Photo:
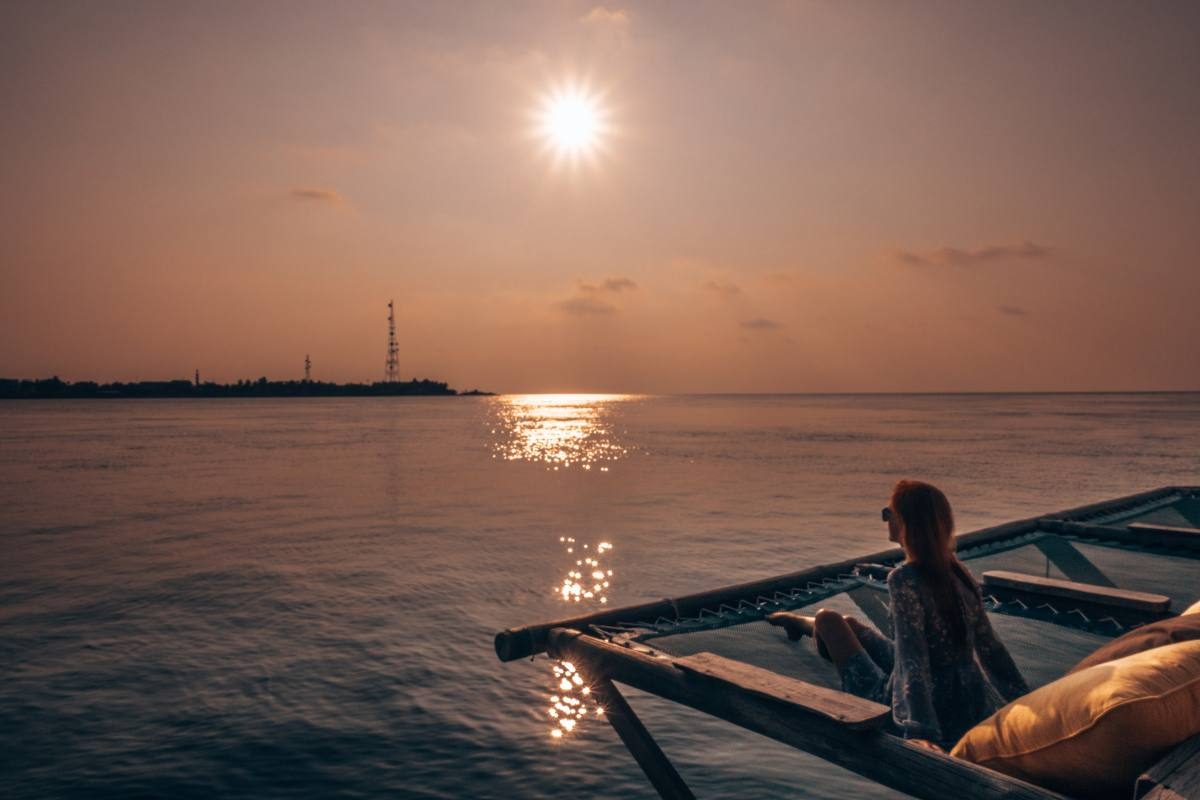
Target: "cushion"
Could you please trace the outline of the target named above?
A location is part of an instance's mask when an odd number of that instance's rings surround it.
[[[1130,798],[1137,776],[1179,743],[1200,732],[1200,639],[1168,645],[1088,667],[1044,686],[1012,702],[966,733],[950,754],[1066,794],[1090,798]]]
[[[1200,601],[1193,604],[1182,613],[1184,615],[1193,615],[1200,614]]]
[[[1068,674],[1074,673],[1092,666],[1165,645],[1185,641],[1200,639],[1200,613],[1191,615],[1175,617],[1139,627],[1107,643],[1079,662]]]

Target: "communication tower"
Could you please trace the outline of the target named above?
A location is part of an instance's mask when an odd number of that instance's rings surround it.
[[[304,366],[305,373],[304,382],[310,382],[311,378],[311,362],[310,358],[308,354],[306,354]]]
[[[389,300],[388,307],[388,338],[387,357],[385,371],[385,382],[394,383],[398,381],[398,346],[396,338],[393,300]]]

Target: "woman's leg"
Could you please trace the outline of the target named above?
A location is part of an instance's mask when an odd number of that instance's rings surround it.
[[[802,615],[794,612],[780,611],[767,615],[766,620],[771,625],[783,627],[790,641],[797,641],[806,635],[814,636],[814,617]]]
[[[784,626],[791,640],[796,640],[805,634],[814,636],[819,653],[837,666],[844,691],[879,702],[890,702],[886,695],[888,676],[894,659],[891,640],[854,618],[828,609],[822,609],[812,618],[790,612],[778,612],[767,617],[770,624]]]
[[[813,619],[816,639],[824,645],[830,659],[841,670],[849,659],[859,653],[865,651],[853,626],[861,628],[865,627],[852,618],[847,618],[838,612],[828,609],[820,609]]]
[[[816,641],[818,652],[822,657],[832,661],[840,668],[845,661],[856,652],[864,650],[854,629],[864,627],[852,617],[845,617],[834,611],[822,608],[815,616],[807,616],[792,612],[775,612],[766,618],[770,624],[784,627],[790,641],[796,641],[806,635],[813,637]]]
[[[846,616],[845,618],[869,657],[877,664],[884,673],[889,673],[893,670],[895,649],[893,640],[884,635],[871,626],[861,622],[853,616]]]

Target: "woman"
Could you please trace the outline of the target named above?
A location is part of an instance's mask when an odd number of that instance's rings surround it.
[[[1009,654],[992,629],[983,605],[979,585],[955,555],[952,511],[944,494],[930,484],[903,479],[897,484],[882,517],[888,523],[889,540],[900,543],[907,558],[887,576],[894,638],[889,639],[852,617],[822,608],[814,618],[783,611],[769,616],[769,623],[784,626],[791,638],[814,634],[820,653],[838,666],[844,691],[892,706],[894,722],[906,739],[935,750],[950,747],[962,734],[1006,703],[1028,692],[1028,688]]]

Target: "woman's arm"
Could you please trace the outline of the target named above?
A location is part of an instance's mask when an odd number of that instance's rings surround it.
[[[985,609],[980,606],[975,627],[975,648],[980,663],[995,687],[1008,703],[1029,692],[1029,687],[1006,648],[994,632]]]
[[[941,739],[940,727],[932,699],[932,682],[928,645],[925,628],[925,609],[915,584],[915,576],[907,570],[897,569],[889,575],[888,580],[895,637],[895,663],[892,676],[893,692],[892,704],[894,721],[907,739],[922,739],[935,742]]]

